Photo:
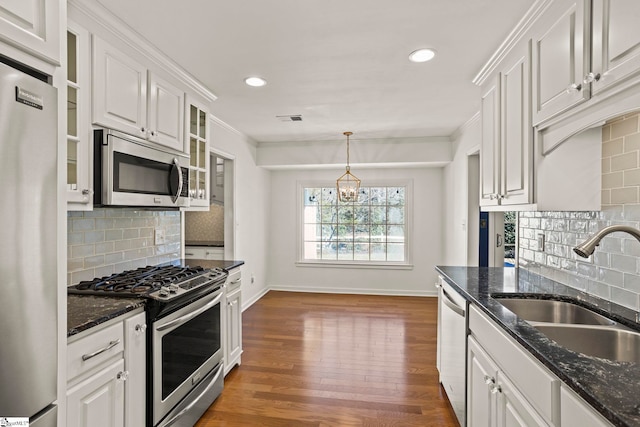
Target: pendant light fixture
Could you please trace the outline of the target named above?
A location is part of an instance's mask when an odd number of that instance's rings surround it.
[[[342,132],[347,138],[347,157],[346,172],[337,179],[336,183],[339,201],[344,202],[353,202],[357,201],[358,197],[361,180],[350,172],[349,155],[349,137],[354,133],[350,132]]]

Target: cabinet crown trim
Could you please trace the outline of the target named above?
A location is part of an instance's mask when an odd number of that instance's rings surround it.
[[[480,87],[485,82],[488,77],[492,75],[501,62],[521,39],[531,28],[536,21],[554,0],[537,0],[525,14],[490,58],[487,62],[473,79],[472,82]]]
[[[217,96],[207,87],[181,67],[172,59],[165,55],[132,28],[126,24],[110,11],[97,2],[87,2],[80,0],[68,0],[68,4],[70,8],[72,7],[93,20],[143,56],[151,60],[154,64],[167,71],[175,76],[189,87],[205,98],[210,103],[216,100]]]

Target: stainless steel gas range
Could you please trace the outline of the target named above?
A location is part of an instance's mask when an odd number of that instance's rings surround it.
[[[110,276],[79,283],[68,288],[69,293],[98,295],[114,297],[133,297],[146,299],[147,335],[147,427],[191,427],[195,423],[222,391],[223,385],[223,354],[221,330],[221,302],[224,284],[228,275],[227,271],[219,268],[207,269],[182,265],[176,263],[169,265],[144,267]]]

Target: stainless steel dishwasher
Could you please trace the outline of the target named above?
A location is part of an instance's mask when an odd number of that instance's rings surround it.
[[[437,285],[439,302],[438,309],[438,367],[440,375],[440,382],[445,390],[460,425],[465,427],[466,397],[466,336],[467,326],[466,317],[467,301],[440,277]]]

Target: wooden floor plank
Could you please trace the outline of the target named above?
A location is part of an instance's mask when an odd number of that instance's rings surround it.
[[[433,298],[301,293],[271,291],[243,313],[243,364],[233,370],[225,379],[225,390],[198,422],[195,427],[233,426],[304,427],[345,426],[375,427],[390,426],[457,426],[452,410],[438,382],[438,373],[435,367],[437,300]]]

